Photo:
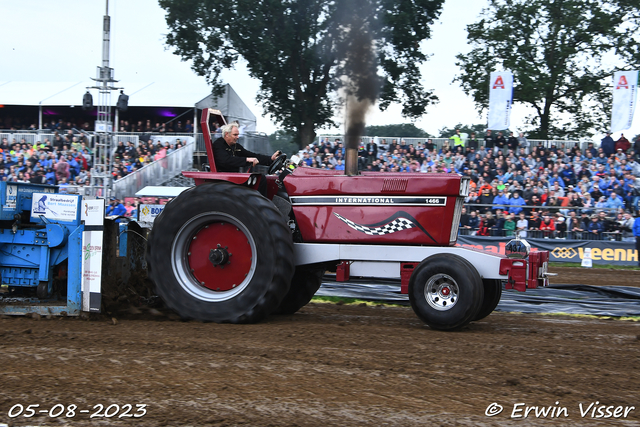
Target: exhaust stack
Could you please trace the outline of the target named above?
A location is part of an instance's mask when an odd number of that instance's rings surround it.
[[[364,118],[368,105],[363,108],[360,106],[353,106],[353,104],[369,104],[368,100],[358,101],[351,96],[350,103],[348,100],[349,111],[349,115],[347,123],[347,129],[345,149],[345,175],[350,176],[355,176],[359,174],[358,169],[358,152],[360,139],[364,132],[365,123]]]
[[[339,44],[339,50],[343,59],[343,76],[346,111],[345,175],[350,176],[358,175],[358,152],[360,140],[364,132],[366,114],[369,108],[375,104],[381,83],[377,75],[377,60],[374,42],[374,34],[377,28],[374,20],[375,12],[367,0],[351,0],[340,4],[344,7],[343,15],[342,38]]]

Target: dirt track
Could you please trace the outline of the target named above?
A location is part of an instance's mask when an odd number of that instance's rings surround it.
[[[551,278],[551,283],[574,284],[581,284],[597,286],[623,286],[640,287],[640,269],[630,270],[595,268],[590,269],[578,267],[550,267],[549,271],[558,275]]]
[[[295,315],[274,317],[258,325],[224,325],[174,321],[164,315],[122,313],[90,320],[72,319],[0,318],[0,422],[18,425],[319,426],[523,425],[511,416],[516,403],[542,407],[552,406],[560,418],[537,418],[530,412],[527,425],[640,425],[640,326],[637,322],[542,315],[494,314],[455,333],[432,331],[421,323],[409,308],[358,306],[312,303]],[[136,414],[136,404],[145,404],[147,413],[141,418],[116,418],[89,418],[96,405],[134,405],[130,414]],[[628,407],[627,418],[594,419],[579,412],[597,400],[601,404]],[[55,418],[43,413],[31,418],[8,418],[8,412],[15,404],[40,404],[36,410],[47,410],[60,403],[66,412]],[[604,272],[612,285],[615,280],[638,281],[639,272]],[[505,408],[500,414],[488,418],[484,412],[494,402]],[[71,403],[78,406],[73,417],[64,417]],[[517,406],[515,415],[524,415],[525,406]]]

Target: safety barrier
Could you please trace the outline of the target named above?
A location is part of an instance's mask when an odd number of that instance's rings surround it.
[[[121,199],[128,196],[132,196],[138,191],[146,186],[155,185],[160,185],[179,174],[183,171],[191,169],[193,162],[193,158],[195,142],[191,142],[185,146],[170,153],[164,158],[149,164],[137,171],[133,172],[114,182],[113,189],[113,196]]]
[[[575,240],[592,240],[615,241],[623,241],[623,234],[620,232],[604,232],[596,234],[586,231],[579,232],[573,231],[568,231],[564,232],[558,231],[547,231],[535,229],[528,229],[516,232],[508,230],[492,228],[487,230],[487,236],[478,234],[479,229],[475,228],[459,228],[459,236],[494,237],[514,237],[516,233],[521,237],[529,238],[546,239]]]
[[[581,263],[588,253],[593,264],[637,266],[639,261],[638,252],[635,248],[635,242],[594,240],[539,239],[526,237],[532,248],[550,251],[550,262]],[[505,245],[513,237],[491,237],[469,236],[459,236],[457,245],[479,249],[505,255]]]
[[[408,148],[411,144],[415,146],[419,144],[423,146],[428,142],[429,138],[438,150],[442,148],[445,142],[448,142],[449,146],[453,147],[453,140],[446,138],[405,137],[388,137],[364,136],[360,139],[364,145],[376,140],[379,150],[387,150],[394,139],[402,147]],[[583,152],[591,141],[557,140],[548,140],[528,139],[529,149],[540,146],[545,148],[549,148],[554,145],[559,149],[569,149],[578,146]],[[332,144],[337,139],[344,142],[345,140],[344,136],[328,135],[322,134],[317,137],[315,144],[323,142],[327,137]],[[479,146],[484,145],[483,139],[484,135],[477,135]],[[505,146],[505,153],[507,149]]]

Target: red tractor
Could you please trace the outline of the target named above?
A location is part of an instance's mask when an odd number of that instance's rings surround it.
[[[336,269],[338,280],[348,280],[350,276],[401,279],[401,291],[408,294],[413,310],[431,328],[444,330],[455,329],[489,315],[499,303],[503,286],[520,290],[548,285],[547,272],[549,252],[532,250],[524,240],[515,239],[508,244],[504,255],[456,246],[461,209],[469,190],[469,180],[457,174],[356,173],[301,167],[282,155],[268,168],[266,198],[258,192],[259,173],[216,173],[209,128],[210,110],[203,110],[202,124],[211,172],[184,172],[184,176],[194,179],[196,185],[170,202],[156,219],[149,238],[147,256],[149,274],[165,303],[183,317],[205,321],[243,323],[259,322],[272,313],[292,314],[309,302],[320,286],[324,271]],[[346,165],[355,164],[348,156]]]

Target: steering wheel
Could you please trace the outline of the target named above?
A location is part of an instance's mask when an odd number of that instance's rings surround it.
[[[269,167],[267,174],[271,175],[275,173],[282,168],[286,160],[287,156],[287,155],[283,153],[276,158]]]

